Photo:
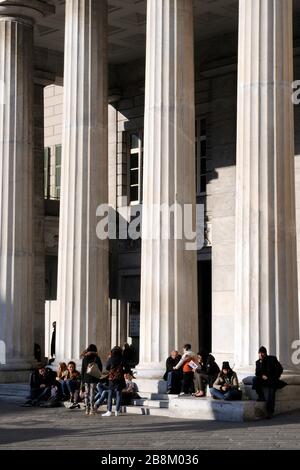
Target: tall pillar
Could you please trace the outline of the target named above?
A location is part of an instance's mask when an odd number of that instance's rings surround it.
[[[293,107],[291,99],[293,75],[293,15],[292,0],[240,0],[238,86],[237,143],[236,269],[235,358],[235,365],[242,368],[254,365],[260,344],[266,346],[270,354],[276,354],[285,367],[291,369],[292,342],[299,337],[299,324],[297,290],[294,155]]]
[[[0,1],[0,78],[1,84],[0,107],[0,339],[5,348],[5,355],[0,364],[1,380],[15,381],[23,378],[22,372],[32,367],[34,346],[33,327],[33,260],[34,256],[33,243],[33,78],[33,31],[34,17],[39,14],[45,14],[52,11],[45,2],[35,1],[35,10],[31,9],[31,3],[20,0],[16,6],[12,2]]]
[[[99,205],[108,202],[108,162],[107,123],[108,108],[107,97],[107,0],[66,0],[66,7],[63,134],[59,245],[58,294],[57,350],[56,360],[77,359],[90,342],[96,344],[102,356],[106,358],[110,347],[110,323],[108,301],[108,241],[100,241],[96,235],[96,210]]]
[[[34,317],[33,321],[34,325],[34,342],[41,347],[41,357],[43,358],[45,354],[45,260],[45,247],[44,228],[45,214],[44,191],[44,84],[40,83],[36,78],[34,85],[34,179],[34,273],[33,277],[34,299]]]
[[[195,179],[195,121],[194,74],[193,1],[189,0],[152,0],[148,2],[147,21],[147,41],[144,151],[142,253],[141,286],[140,363],[139,368],[139,377],[159,378],[165,368],[165,361],[172,349],[181,349],[185,343],[191,343],[193,349],[197,349],[198,336],[197,289],[197,272],[196,251],[187,251],[185,234],[179,239],[177,229],[180,225],[180,207],[183,213],[183,204],[190,204],[194,213],[196,200]],[[164,204],[167,208],[177,203],[174,216],[170,218],[160,214],[159,207]]]

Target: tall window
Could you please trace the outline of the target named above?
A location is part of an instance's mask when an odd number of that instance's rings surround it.
[[[196,186],[198,195],[206,193],[207,177],[207,138],[206,119],[201,118],[196,121]]]
[[[48,199],[50,198],[50,171],[51,153],[51,149],[47,146],[44,150],[44,197]]]
[[[142,178],[143,156],[143,131],[137,131],[129,134],[129,150],[128,179],[128,185],[129,201],[131,204],[140,203],[142,202]]]
[[[60,145],[56,145],[55,150],[55,197],[56,199],[60,199],[61,178],[61,164],[62,146]]]

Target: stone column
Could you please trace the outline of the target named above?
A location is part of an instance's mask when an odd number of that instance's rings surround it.
[[[43,358],[45,354],[45,249],[44,226],[45,215],[44,192],[44,85],[35,79],[34,90],[34,274],[33,278],[34,298],[34,343],[37,343],[41,348],[41,357]]]
[[[145,109],[143,218],[142,237],[141,299],[140,354],[139,377],[160,378],[165,368],[165,361],[172,349],[181,349],[185,343],[191,343],[193,350],[197,349],[198,337],[197,289],[197,274],[196,251],[186,250],[186,237],[179,239],[178,227],[181,221],[181,210],[184,204],[190,204],[193,212],[195,211],[196,192],[195,187],[195,122],[194,75],[193,1],[189,0],[152,0],[148,2],[147,21],[147,41]],[[166,215],[161,215],[159,209],[163,204],[167,207],[178,204],[171,219]]]
[[[110,323],[108,303],[108,242],[97,239],[96,232],[97,221],[96,210],[99,204],[108,203],[108,155],[107,124],[108,107],[107,96],[107,0],[66,0],[66,6],[63,136],[59,247],[58,288],[58,306],[59,318],[57,324],[57,360],[78,360],[81,352],[91,343],[96,344],[102,356],[106,358],[110,347]]]
[[[270,354],[276,354],[284,366],[291,369],[292,342],[299,337],[299,326],[297,288],[294,159],[294,141],[292,91],[291,84],[293,80],[293,15],[292,0],[240,0],[238,86],[237,141],[236,271],[235,356],[235,365],[244,368],[254,365],[260,344],[266,346]]]
[[[1,380],[22,380],[29,375],[21,373],[33,365],[34,338],[33,333],[33,259],[34,255],[33,244],[33,118],[33,30],[34,18],[39,14],[45,14],[53,11],[45,2],[35,1],[35,10],[31,10],[32,2],[19,1],[15,6],[12,2],[0,1],[0,82],[1,86],[0,103],[0,336],[1,344],[5,346],[5,357],[0,360]]]

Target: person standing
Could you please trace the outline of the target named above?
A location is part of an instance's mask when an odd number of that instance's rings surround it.
[[[82,385],[84,385],[84,397],[86,409],[85,414],[87,415],[91,415],[95,414],[94,407],[94,401],[96,386],[99,381],[100,380],[87,372],[88,367],[95,363],[98,367],[100,372],[102,372],[102,364],[99,356],[98,355],[97,347],[92,343],[87,349],[84,354],[83,358],[82,363],[81,375]]]
[[[276,357],[267,354],[267,349],[263,346],[261,346],[258,352],[259,358],[256,362],[256,369],[252,387],[256,392],[258,396],[257,401],[266,401],[267,418],[271,418],[273,416],[275,408],[275,396],[276,390],[280,389],[287,385],[284,381],[280,380],[280,377],[283,371],[282,366]]]
[[[56,346],[56,322],[55,320],[52,324],[53,329],[51,339],[51,343],[50,350],[51,358],[52,360],[55,356]]]

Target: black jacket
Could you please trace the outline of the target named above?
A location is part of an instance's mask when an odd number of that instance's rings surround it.
[[[181,359],[181,357],[183,356],[179,355],[174,359],[170,356],[167,358],[166,363],[166,371],[163,377],[164,380],[167,380],[168,372],[172,372],[171,371],[178,373],[176,374],[182,374],[182,369],[180,369],[173,371],[173,367],[174,367],[178,364]]]
[[[126,381],[125,383],[124,373],[130,371],[130,367],[124,362],[122,355],[117,355],[109,358],[105,368],[109,371],[109,388],[121,391],[126,387]]]
[[[276,357],[267,355],[264,359],[260,360],[260,359],[256,361],[256,369],[255,373],[256,377],[261,379],[264,374],[268,379],[263,382],[266,386],[278,388],[282,388],[287,384],[279,379],[282,373],[283,369],[280,363]]]
[[[215,361],[215,359],[213,355],[211,354],[209,354],[202,365],[197,369],[196,368],[196,372],[201,373],[201,372],[205,373],[210,376],[215,376],[216,378],[220,371],[219,367]]]
[[[100,358],[97,353],[92,352],[88,352],[83,359],[82,363],[81,376],[83,385],[85,383],[89,384],[94,383],[98,383],[99,381],[98,379],[87,373],[87,369],[88,365],[94,362],[97,364],[101,372],[102,372],[102,364]]]

